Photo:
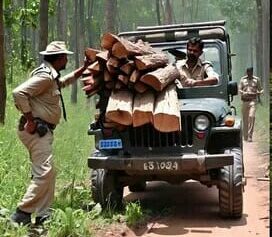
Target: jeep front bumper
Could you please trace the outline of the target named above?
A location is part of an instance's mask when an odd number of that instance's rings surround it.
[[[228,166],[233,164],[233,154],[215,154],[203,155],[189,154],[185,154],[181,156],[159,157],[158,156],[152,157],[133,157],[107,156],[92,156],[88,158],[88,166],[93,169],[121,170],[126,171],[137,171],[145,173],[153,174],[160,173],[178,173],[182,174],[187,173],[202,173],[208,170]]]

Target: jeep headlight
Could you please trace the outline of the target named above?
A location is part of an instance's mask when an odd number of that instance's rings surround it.
[[[210,123],[210,122],[207,116],[203,115],[200,115],[196,117],[195,120],[195,128],[200,131],[204,131],[205,130],[209,127]]]

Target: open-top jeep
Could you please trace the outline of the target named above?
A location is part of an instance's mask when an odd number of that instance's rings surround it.
[[[96,124],[90,124],[89,135],[95,135],[95,149],[88,160],[88,165],[91,169],[91,187],[94,201],[103,205],[120,205],[122,202],[124,186],[128,186],[131,192],[145,191],[147,181],[165,181],[175,184],[191,179],[196,180],[207,186],[217,185],[219,192],[219,208],[221,216],[238,218],[242,216],[244,175],[242,150],[241,121],[236,115],[236,110],[231,104],[233,96],[237,94],[237,83],[232,81],[230,44],[229,37],[224,27],[225,21],[210,22],[150,27],[138,27],[137,31],[120,33],[119,35],[135,42],[139,39],[150,43],[153,48],[163,51],[169,56],[169,60],[174,63],[176,58],[170,53],[176,50],[186,53],[186,44],[188,39],[192,37],[200,37],[204,43],[204,52],[201,59],[210,61],[219,75],[220,81],[217,85],[176,89],[179,97],[182,131],[166,133],[156,131],[152,125],[146,125],[135,128],[131,126],[121,132],[114,130],[106,132]]]

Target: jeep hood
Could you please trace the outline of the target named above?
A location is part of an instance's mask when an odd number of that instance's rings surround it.
[[[181,112],[191,112],[195,111],[204,112],[208,112],[212,114],[216,119],[217,120],[221,118],[224,118],[229,112],[230,114],[230,109],[225,100],[220,99],[216,98],[195,98],[193,99],[182,99],[180,100]]]

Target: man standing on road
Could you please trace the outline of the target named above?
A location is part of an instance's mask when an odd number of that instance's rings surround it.
[[[205,86],[218,84],[219,80],[219,76],[213,69],[212,64],[206,61],[204,62],[201,61],[200,56],[202,55],[203,51],[204,44],[200,38],[195,38],[195,37],[188,40],[187,45],[187,58],[176,62],[177,68],[180,72],[180,81],[183,87]]]
[[[83,66],[64,77],[60,79],[60,71],[65,69],[68,60],[67,55],[74,53],[67,50],[64,41],[53,41],[47,47],[45,51],[39,52],[44,58],[44,62],[32,72],[29,79],[14,89],[13,94],[15,105],[22,114],[19,124],[18,131],[18,135],[21,141],[29,152],[32,165],[32,179],[21,201],[18,205],[16,212],[12,214],[11,219],[14,222],[25,225],[31,223],[31,214],[35,213],[36,217],[36,224],[42,223],[45,218],[48,217],[48,210],[54,198],[55,180],[55,170],[53,164],[52,148],[53,138],[53,131],[59,122],[61,115],[61,107],[59,103],[61,99],[64,119],[66,115],[63,100],[61,93],[61,88],[66,86],[72,83],[78,79],[89,64],[86,60]]]
[[[257,77],[253,75],[253,67],[250,67],[246,69],[246,73],[247,75],[241,78],[239,87],[239,91],[241,95],[242,105],[243,128],[243,136],[245,141],[252,142],[252,138],[253,134],[255,119],[256,108],[258,96],[262,94],[263,92],[260,79]]]

